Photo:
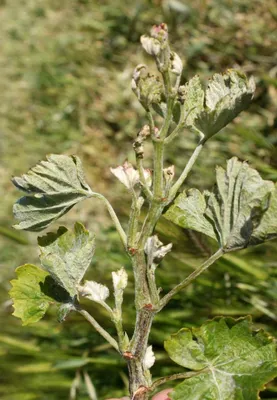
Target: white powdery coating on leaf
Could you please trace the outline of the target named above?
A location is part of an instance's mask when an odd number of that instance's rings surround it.
[[[124,268],[122,267],[121,269],[115,272],[112,272],[112,276],[114,289],[116,291],[123,290],[126,288],[128,280],[128,276]]]
[[[172,242],[167,245],[163,245],[163,243],[159,240],[157,235],[155,235],[148,238],[145,245],[144,250],[147,255],[149,264],[155,263],[158,265],[166,255],[167,253],[171,251],[172,247]]]
[[[94,281],[86,281],[84,285],[85,286],[80,286],[78,287],[79,293],[80,295],[89,299],[96,302],[103,302],[108,298],[109,294],[109,289],[105,286]]]
[[[151,187],[152,183],[152,175],[150,170],[148,169],[143,169],[143,171],[146,183],[148,187]]]
[[[155,361],[155,357],[154,353],[152,349],[152,345],[150,346],[148,346],[146,351],[145,356],[143,361],[144,369],[149,369],[154,365]]]
[[[175,74],[177,75],[181,75],[183,68],[183,64],[181,59],[178,55],[178,54],[174,52],[172,53],[171,54],[171,71]]]
[[[153,56],[159,55],[161,48],[160,42],[157,39],[149,37],[150,36],[143,35],[140,39],[142,46],[147,53]]]
[[[116,167],[118,168],[110,168],[111,171],[119,180],[122,183],[129,189],[133,188],[139,181],[139,175],[138,171],[133,168],[132,164],[128,163],[130,162],[126,162],[121,166]]]

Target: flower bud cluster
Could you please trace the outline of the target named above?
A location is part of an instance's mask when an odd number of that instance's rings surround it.
[[[137,137],[134,142],[133,145],[134,150],[136,154],[136,157],[141,158],[145,157],[144,156],[144,146],[143,144],[144,142],[150,134],[150,128],[148,125],[144,125],[137,135]]]
[[[170,66],[170,51],[168,39],[168,30],[166,24],[162,23],[162,24],[153,26],[150,32],[150,36],[144,35],[141,38],[141,43],[143,47],[146,52],[154,57],[156,61],[158,69],[161,72],[167,70]]]

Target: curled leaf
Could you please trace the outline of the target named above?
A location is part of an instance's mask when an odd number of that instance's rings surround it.
[[[177,53],[173,52],[172,52],[170,56],[170,68],[171,72],[172,72],[177,75],[181,75],[182,73],[183,68],[183,64],[181,59]]]
[[[223,74],[215,74],[210,81],[206,90],[202,86],[199,77],[192,78],[182,89],[182,98],[184,102],[185,111],[188,116],[185,124],[207,138],[211,137],[223,128],[229,123],[242,111],[247,109],[253,97],[255,89],[255,83],[253,77],[248,80],[245,75],[235,70],[230,69]]]
[[[277,375],[277,360],[276,345],[271,337],[262,331],[253,331],[249,317],[236,320],[229,318],[217,318],[203,324],[200,328],[182,329],[165,342],[165,347],[171,359],[180,365],[198,373],[177,386],[170,394],[171,400],[235,400],[240,399],[254,400],[258,398],[258,393],[264,389],[264,385]]]
[[[160,41],[154,38],[150,37],[146,35],[142,35],[140,39],[142,46],[147,53],[153,56],[157,56],[160,53],[161,49],[161,45]]]
[[[78,286],[91,262],[94,251],[94,236],[80,223],[76,223],[73,231],[68,231],[66,228],[62,227],[55,233],[49,233],[45,236],[38,239],[41,252],[40,257],[41,263],[44,269],[48,271],[54,280],[60,285],[73,297],[78,294],[77,286]]]
[[[85,180],[83,171],[80,159],[75,156],[55,155],[53,154],[47,157],[47,161],[42,161],[21,177],[15,177],[11,180],[17,188],[25,192],[25,196],[20,198],[15,204],[13,208],[14,215],[20,224],[13,226],[17,229],[21,229],[31,231],[40,231],[49,226],[49,224],[56,220],[66,213],[77,203],[87,198],[92,196],[93,193]]]
[[[167,253],[171,251],[172,247],[172,244],[170,243],[167,245],[163,245],[163,243],[159,240],[157,235],[148,238],[146,243],[145,246],[144,250],[147,256],[147,263],[149,268],[150,266],[154,264],[156,266],[160,263]]]
[[[213,192],[205,191],[203,194],[196,189],[192,189],[179,195],[174,203],[166,212],[165,217],[180,226],[184,228],[192,229],[207,235],[218,241],[220,247],[227,251],[231,251],[243,248],[260,243],[277,237],[277,191],[274,186],[273,182],[264,180],[260,177],[259,173],[245,162],[241,162],[235,157],[227,161],[227,167],[226,171],[219,166],[216,171],[216,178],[217,182]]]

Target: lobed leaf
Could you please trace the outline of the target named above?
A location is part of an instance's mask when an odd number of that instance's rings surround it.
[[[184,105],[187,116],[186,125],[196,131],[208,138],[214,135],[229,123],[242,111],[247,109],[253,97],[255,89],[255,83],[252,77],[248,80],[245,75],[232,69],[223,74],[215,74],[209,83],[208,87],[205,91],[198,76],[193,77],[184,87]]]
[[[168,396],[173,400],[257,400],[259,391],[263,390],[265,384],[277,376],[277,360],[276,345],[271,337],[262,331],[253,331],[249,317],[236,320],[221,317],[205,323],[199,328],[182,329],[165,342],[165,347],[171,359],[181,366],[199,373],[178,385]]]
[[[196,189],[192,189],[179,195],[172,206],[166,212],[165,217],[182,227],[198,231],[218,241],[220,247],[227,251],[231,251],[260,243],[277,237],[277,190],[274,186],[273,182],[264,180],[260,177],[259,173],[245,162],[241,162],[235,157],[227,161],[227,167],[226,171],[219,166],[216,171],[216,185],[213,192],[206,191],[202,194]]]
[[[93,193],[85,180],[83,171],[80,159],[75,156],[55,155],[53,154],[47,157],[47,161],[42,161],[21,177],[14,177],[12,181],[16,187],[25,192],[26,196],[20,198],[13,208],[15,218],[19,220],[19,224],[14,226],[17,229],[21,229],[31,231],[40,231],[46,228],[51,223],[66,213],[77,203],[87,198],[92,196]]]
[[[56,233],[48,233],[46,236],[38,238],[38,242],[41,251],[40,258],[43,268],[49,272],[53,279],[69,293],[73,298],[78,292],[78,286],[91,262],[92,257],[94,253],[94,237],[82,224],[77,222],[72,232],[61,226]]]
[[[27,325],[39,321],[45,314],[50,304],[55,302],[62,303],[67,303],[71,301],[69,295],[65,292],[63,288],[59,287],[47,272],[36,266],[31,264],[26,264],[16,269],[17,279],[11,280],[12,288],[9,293],[13,301],[14,311],[13,315],[21,319],[22,321],[22,325]]]

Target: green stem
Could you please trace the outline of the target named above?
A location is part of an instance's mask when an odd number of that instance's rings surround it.
[[[120,352],[118,344],[116,340],[103,328],[99,324],[87,311],[81,308],[76,308],[76,311],[80,313],[95,329],[98,333],[108,341],[111,345],[113,347],[119,352]]]
[[[199,267],[195,270],[185,279],[176,286],[160,300],[158,311],[159,311],[164,308],[171,299],[179,292],[186,287],[201,274],[211,265],[216,261],[222,256],[224,255],[224,249],[220,249],[215,253]]]
[[[123,244],[126,249],[127,246],[127,237],[125,232],[122,227],[120,222],[112,206],[108,200],[102,195],[98,193],[93,193],[92,197],[98,198],[99,199],[105,204],[117,231]]]
[[[163,196],[163,171],[164,145],[163,141],[156,141],[152,144],[154,144],[154,163],[153,192],[155,198],[160,200]]]
[[[144,251],[144,247],[147,240],[151,235],[159,218],[160,217],[165,206],[165,205],[161,203],[161,201],[153,199],[150,206],[149,210],[144,222],[141,233],[140,238],[138,242],[138,248]]]
[[[117,332],[119,344],[119,348],[121,352],[125,351],[127,350],[123,348],[124,338],[124,331],[122,321],[122,314],[121,312],[116,315],[116,320],[114,317],[113,321],[115,325]]]
[[[151,111],[147,111],[147,117],[149,122],[150,134],[153,139],[155,132],[155,125],[153,117]]]
[[[162,75],[164,83],[166,98],[170,98],[172,91],[171,83],[170,78],[169,72],[167,68],[166,70],[162,72]]]
[[[182,173],[178,179],[172,187],[169,193],[168,202],[169,203],[174,199],[179,189],[184,182],[192,168],[200,153],[204,145],[205,141],[202,139],[198,145],[195,149],[186,166]]]
[[[135,247],[137,231],[138,229],[138,220],[140,212],[140,208],[138,202],[137,196],[133,196],[129,221],[127,239],[127,248],[129,249]]]
[[[144,307],[145,304],[151,303],[151,299],[146,275],[147,267],[145,258],[144,249],[135,249],[135,253],[132,258],[133,269],[134,273],[135,287],[135,301],[136,309],[139,310]]]
[[[147,268],[147,275],[150,292],[152,302],[154,306],[154,307],[159,304],[159,301],[160,299],[156,283],[155,274],[155,268],[152,266],[151,266]]]

